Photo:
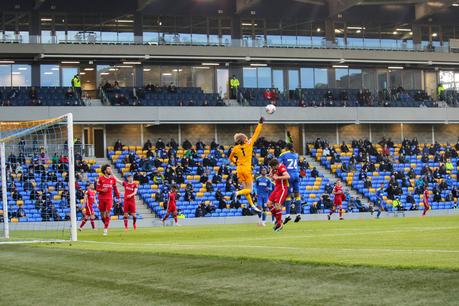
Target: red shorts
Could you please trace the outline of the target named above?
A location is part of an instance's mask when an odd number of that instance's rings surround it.
[[[99,199],[99,211],[102,212],[110,212],[112,208],[113,202],[113,200],[111,199]]]
[[[268,200],[273,203],[277,203],[281,205],[283,204],[288,194],[288,187],[283,187],[285,188],[275,188],[271,193],[269,196]]]
[[[94,210],[92,205],[86,205],[85,210],[85,216],[89,216],[93,214],[94,214]]]
[[[177,208],[176,205],[169,205],[167,209],[167,212],[170,213],[175,213],[177,212]]]
[[[123,207],[123,209],[124,213],[128,213],[135,214],[136,212],[136,206],[135,201],[125,201]]]

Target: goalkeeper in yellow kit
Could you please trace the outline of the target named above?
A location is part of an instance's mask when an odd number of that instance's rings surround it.
[[[251,139],[249,139],[245,134],[241,133],[236,133],[234,136],[235,145],[229,157],[230,162],[231,162],[237,166],[237,176],[240,183],[242,184],[243,188],[236,193],[236,196],[245,195],[250,205],[254,211],[259,212],[261,211],[254,205],[251,194],[253,190],[252,162],[253,150],[253,146],[260,134],[263,126],[264,119],[265,118],[261,117],[257,126]]]

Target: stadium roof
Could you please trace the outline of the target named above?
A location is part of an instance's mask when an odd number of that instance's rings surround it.
[[[452,5],[459,4],[459,0],[439,0],[435,1],[429,0],[172,0],[79,0],[75,2],[66,0],[1,0],[0,5],[0,11],[26,11],[57,12],[71,14],[98,12],[105,14],[123,15],[139,13],[145,15],[183,16],[190,15],[197,16],[226,15],[252,16],[256,18],[289,18],[293,17],[308,20],[322,20],[328,18],[350,22],[404,22],[411,23],[415,22],[456,23],[459,12],[459,8]]]

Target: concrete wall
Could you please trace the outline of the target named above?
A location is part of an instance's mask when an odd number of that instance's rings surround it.
[[[106,125],[106,140],[107,146],[113,146],[118,139],[120,139],[123,145],[128,145],[132,146],[141,144],[140,134],[141,136],[140,127],[138,124],[130,125],[124,124],[126,125]]]
[[[401,136],[401,128],[400,124],[371,124],[372,137],[372,141],[375,143],[379,142],[384,136],[387,140],[387,138],[391,138],[395,143],[400,142],[402,141]]]
[[[321,138],[326,140],[330,143],[335,143],[336,141],[336,124],[319,125],[311,124],[307,124],[304,126],[306,142],[310,142],[316,140],[314,139]]]
[[[153,144],[159,139],[157,138],[162,138],[163,141],[167,143],[171,138],[175,139],[175,141],[178,141],[178,125],[147,125],[143,127],[144,135],[144,142],[146,142],[149,138]]]
[[[445,143],[449,142],[449,143],[453,144],[457,142],[459,137],[459,125],[447,124],[443,124],[441,125],[435,125],[434,128],[435,140],[441,143]]]
[[[207,124],[182,124],[181,127],[182,139],[182,143],[187,138],[193,145],[199,140],[209,145],[215,138],[215,125]]]
[[[412,124],[403,124],[403,134],[405,138],[412,139],[416,136],[419,142],[420,143],[432,143],[432,125]]]
[[[353,140],[366,139],[370,138],[369,137],[369,125],[363,124],[347,124],[345,125],[340,125],[338,126],[339,132],[339,138],[340,142],[346,141],[344,142],[349,143]]]
[[[353,124],[357,123],[364,124],[381,124],[404,123],[432,124],[459,123],[459,108],[380,108],[376,107],[360,108],[311,108],[279,107],[274,115],[266,115],[263,107],[103,107],[93,106],[91,107],[36,107],[31,111],[27,111],[31,108],[19,107],[3,107],[0,112],[0,121],[24,121],[53,118],[72,112],[74,116],[75,123],[98,124],[125,124],[129,123],[162,124],[248,124],[252,125],[256,124],[260,115],[265,115],[269,124]]]
[[[239,124],[235,125],[225,124],[223,125],[217,125],[218,137],[218,142],[223,145],[229,145],[234,143],[234,137],[233,139],[234,134],[238,132],[243,133],[247,135],[251,135],[250,134],[251,125],[247,125]]]

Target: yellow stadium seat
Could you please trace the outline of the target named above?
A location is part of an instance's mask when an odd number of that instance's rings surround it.
[[[24,204],[23,200],[19,200],[17,201],[16,202],[17,207],[18,206],[22,206]]]
[[[61,198],[61,196],[59,195],[54,195],[53,199],[56,200],[60,200]]]
[[[311,194],[310,193],[309,198],[316,198],[316,195],[315,194]]]
[[[154,190],[158,189],[158,185],[154,184],[155,185],[151,185],[151,189],[155,189]]]
[[[17,223],[19,220],[16,218],[11,218],[11,222],[13,223]]]
[[[109,219],[114,220],[118,220],[118,216],[111,216],[111,218]]]

